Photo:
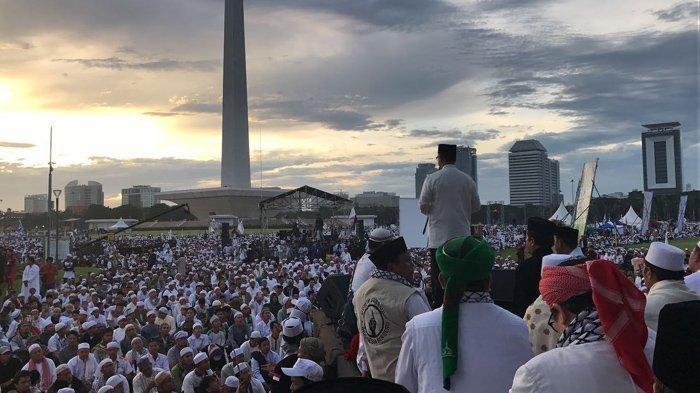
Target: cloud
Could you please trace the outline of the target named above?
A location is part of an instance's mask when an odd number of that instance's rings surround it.
[[[107,58],[59,58],[51,60],[57,62],[74,63],[79,64],[87,68],[98,68],[120,70],[129,69],[151,71],[173,71],[178,70],[201,71],[216,71],[220,66],[219,62],[210,60],[187,61],[168,59],[161,59],[149,61],[131,61],[115,56]]]
[[[35,144],[29,143],[14,142],[0,141],[0,147],[11,148],[31,148],[36,146]]]
[[[650,12],[660,20],[667,22],[675,22],[687,19],[697,21],[698,17],[698,5],[697,1],[691,1],[687,2],[681,2],[667,9],[657,10]]]
[[[406,137],[425,138],[440,138],[441,141],[446,140],[448,141],[440,143],[449,143],[461,145],[466,144],[473,145],[476,141],[491,140],[496,138],[502,133],[495,129],[462,131],[458,130],[420,129],[419,129],[413,129],[402,135]],[[431,142],[431,143],[424,146],[432,146],[435,144]]]
[[[171,109],[172,112],[197,113],[206,113],[221,114],[222,107],[222,103],[194,102],[190,102],[181,104]]]

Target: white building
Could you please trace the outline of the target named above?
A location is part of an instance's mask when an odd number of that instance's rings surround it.
[[[32,195],[26,195],[24,198],[24,212],[29,214],[44,213],[48,212],[48,201],[47,194],[34,194]]]
[[[121,205],[129,205],[140,208],[148,208],[160,202],[159,197],[155,194],[161,192],[161,187],[152,187],[149,185],[135,185],[130,188],[126,188],[121,190],[122,201]]]
[[[65,200],[65,206],[66,210],[78,211],[87,209],[91,205],[95,205],[104,206],[104,195],[101,183],[93,181],[88,181],[87,185],[78,183],[78,180],[73,180],[66,185],[64,190]]]
[[[358,207],[398,207],[400,197],[393,193],[377,191],[367,191],[356,195],[354,199]]]
[[[521,205],[530,204],[542,206],[553,206],[559,204],[561,198],[559,181],[560,177],[558,161],[548,159],[547,151],[538,140],[522,140],[515,142],[509,151],[509,173],[510,205]]]

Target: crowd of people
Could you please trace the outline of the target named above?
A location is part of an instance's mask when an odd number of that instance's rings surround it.
[[[0,265],[6,286],[0,309],[0,392],[25,393],[219,393],[312,392],[339,377],[355,376],[354,384],[380,382],[404,392],[615,392],[676,393],[697,392],[700,385],[698,334],[700,314],[700,244],[687,251],[656,240],[646,249],[629,245],[649,238],[640,235],[584,234],[562,223],[531,216],[524,226],[471,227],[470,216],[481,206],[473,179],[454,167],[456,146],[441,144],[438,150],[439,171],[427,177],[419,201],[420,212],[428,216],[428,247],[410,250],[394,229],[374,228],[364,239],[349,231],[304,231],[297,228],[276,233],[233,235],[232,239],[212,233],[185,236],[129,234],[94,242],[84,241],[58,262],[44,255],[42,239],[22,231],[0,234]],[[498,305],[491,296],[494,270],[515,270],[512,302]],[[323,284],[337,276],[351,276],[346,300],[321,295]],[[332,320],[319,306],[332,300],[343,310],[338,320]],[[700,226],[690,223],[679,236],[698,236]],[[497,250],[516,248],[515,257],[497,257]],[[79,273],[82,266],[91,267],[90,273]],[[342,356],[333,345],[342,342]]]

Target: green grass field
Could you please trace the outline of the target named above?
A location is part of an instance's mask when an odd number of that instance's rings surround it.
[[[91,273],[99,272],[99,268],[93,267],[89,267],[81,266],[75,268],[76,279],[81,276],[85,276]],[[19,292],[22,284],[21,279],[22,271],[18,271],[17,276],[19,277],[15,279],[14,286],[15,291]],[[63,270],[58,270],[58,280],[61,281],[63,276]],[[0,290],[0,294],[5,292],[5,284],[2,284],[2,290]]]
[[[686,249],[691,250],[697,243],[700,239],[700,238],[694,238],[674,239],[669,241],[670,244],[682,249]],[[517,260],[517,257],[515,248],[508,248],[498,252],[498,256],[503,258],[508,257]],[[626,248],[648,248],[650,243],[638,243],[640,244],[635,244],[624,246]]]

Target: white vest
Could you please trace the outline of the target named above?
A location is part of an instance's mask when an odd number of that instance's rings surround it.
[[[401,337],[409,318],[406,312],[406,303],[409,297],[418,290],[392,280],[369,278],[360,288],[354,296],[355,310],[357,317],[359,331],[362,336],[370,370],[373,378],[394,382],[396,364],[401,347]]]

